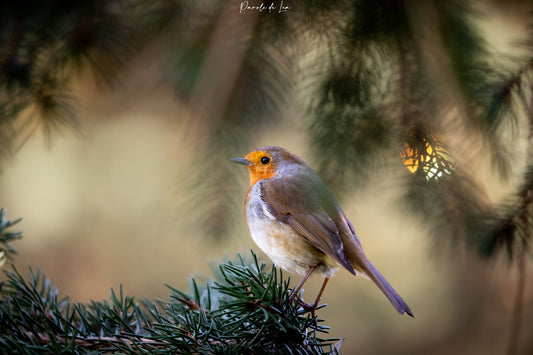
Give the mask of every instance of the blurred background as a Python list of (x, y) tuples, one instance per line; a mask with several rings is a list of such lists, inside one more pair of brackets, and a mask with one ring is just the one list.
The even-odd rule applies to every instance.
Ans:
[[(530, 243), (533, 230), (533, 174), (531, 160), (533, 49), (531, 41), (532, 1), (282, 1), (264, 2), (267, 8), (260, 11), (260, 1), (52, 1), (3, 2), (0, 6), (0, 201), (11, 219), (22, 217), (23, 239), (15, 244), (19, 252), (13, 263), (21, 270), (39, 266), (66, 297), (83, 302), (108, 298), (111, 289), (123, 285), (126, 293), (139, 298), (167, 298), (165, 283), (187, 291), (189, 277), (211, 279), (211, 267), (252, 249), (269, 262), (248, 237), (241, 208), (248, 185), (247, 171), (229, 161), (263, 145), (280, 145), (294, 152), (316, 169), (335, 193), (355, 227), (370, 259), (408, 303), (417, 318), (400, 317), (373, 284), (339, 269), (322, 298), (329, 305), (317, 313), (331, 328), (331, 337), (346, 338), (342, 353), (388, 354), (530, 354), (533, 350), (533, 293)], [(304, 299), (313, 299), (322, 281), (314, 278), (305, 286)]]

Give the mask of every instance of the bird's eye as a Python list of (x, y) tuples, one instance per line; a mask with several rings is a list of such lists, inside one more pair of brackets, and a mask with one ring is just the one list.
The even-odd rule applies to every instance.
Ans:
[(262, 157), (261, 159), (261, 163), (264, 165), (268, 164), (269, 163), (271, 159), (270, 158), (265, 156), (266, 157)]

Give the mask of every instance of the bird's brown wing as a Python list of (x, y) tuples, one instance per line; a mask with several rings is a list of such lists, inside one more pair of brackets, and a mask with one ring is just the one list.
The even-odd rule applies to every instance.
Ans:
[(343, 215), (331, 193), (321, 181), (311, 179), (307, 176), (305, 181), (300, 180), (296, 177), (292, 179), (266, 179), (261, 182), (262, 198), (275, 218), (289, 225), (311, 245), (334, 259), (352, 273), (356, 273), (345, 255), (343, 243), (338, 227), (334, 220), (339, 213)]
[(288, 224), (310, 244), (319, 250), (333, 258), (351, 272), (355, 274), (354, 268), (360, 273), (368, 276), (381, 290), (401, 314), (406, 313), (413, 316), (413, 314), (405, 302), (366, 257), (352, 225), (346, 217), (329, 190), (317, 176), (309, 173), (286, 179), (269, 178), (261, 181), (262, 197), (272, 215), (279, 220)]

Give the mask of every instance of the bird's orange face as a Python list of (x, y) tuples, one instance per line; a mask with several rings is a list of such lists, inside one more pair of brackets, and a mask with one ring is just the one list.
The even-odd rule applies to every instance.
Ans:
[(249, 171), (250, 177), (250, 186), (252, 186), (258, 181), (263, 179), (272, 177), (276, 175), (276, 166), (277, 162), (273, 158), (271, 154), (265, 151), (261, 150), (256, 150), (258, 151), (253, 151), (247, 155), (246, 155), (245, 159), (248, 163), (246, 164)]

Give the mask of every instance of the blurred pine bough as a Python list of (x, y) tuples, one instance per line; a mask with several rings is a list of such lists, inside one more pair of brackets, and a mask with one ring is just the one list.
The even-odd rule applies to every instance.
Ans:
[[(81, 70), (91, 70), (99, 81), (111, 85), (129, 69), (127, 64), (149, 44), (160, 40), (169, 69), (163, 76), (190, 107), (191, 116), (176, 119), (204, 122), (209, 138), (205, 151), (205, 165), (249, 150), (256, 133), (277, 123), (287, 106), (307, 106), (309, 143), (322, 176), (336, 190), (358, 184), (380, 159), (392, 164), (391, 157), (405, 164), (413, 174), (405, 183), (405, 202), (434, 227), (435, 234), (447, 239), (461, 239), (487, 257), (502, 247), (512, 257), (529, 246), (530, 198), (532, 170), (530, 162), (524, 167), (513, 164), (517, 156), (527, 160), (531, 138), (528, 133), (508, 127), (532, 127), (531, 80), (533, 49), (529, 40), (520, 41), (516, 54), (500, 54), (492, 47), (483, 24), (490, 21), (491, 11), (474, 1), (369, 1), (304, 1), (283, 3), (291, 9), (282, 13), (251, 11), (240, 13), (238, 1), (201, 2), (189, 1), (78, 1), (22, 2), (7, 0), (0, 5), (0, 159), (7, 159), (39, 128), (50, 136), (68, 127), (75, 128), (82, 124), (76, 116), (76, 95), (71, 88)], [(210, 217), (202, 223), (215, 239), (231, 229), (232, 213), (224, 202), (236, 192), (220, 182), (234, 176), (231, 168), (222, 168), (204, 175), (200, 166), (195, 192), (215, 197), (205, 207)], [(482, 187), (473, 181), (467, 151), (492, 159), (494, 173), (503, 179), (519, 175), (516, 191), (508, 206), (490, 206)], [(516, 140), (527, 143), (517, 152)], [(521, 20), (527, 24), (531, 19), (525, 15)], [(303, 95), (288, 95), (296, 90)]]

